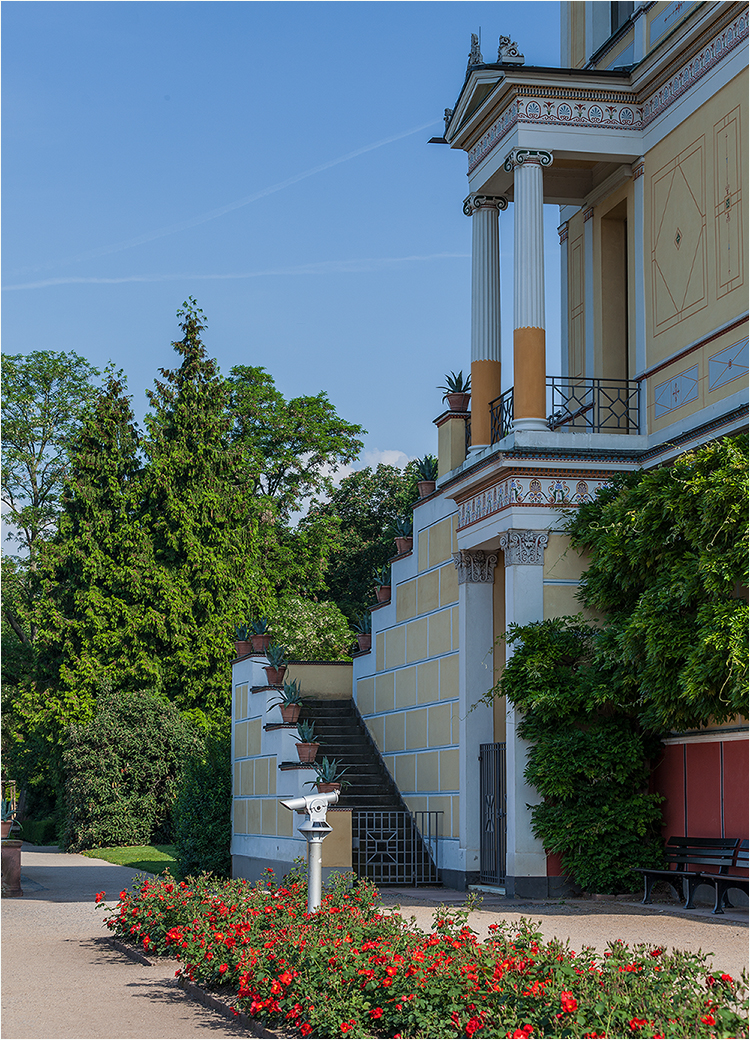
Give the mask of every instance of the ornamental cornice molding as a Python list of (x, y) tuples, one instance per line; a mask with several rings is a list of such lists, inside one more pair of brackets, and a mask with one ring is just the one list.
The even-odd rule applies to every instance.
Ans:
[(458, 503), (457, 529), (462, 530), (490, 516), (512, 508), (545, 508), (554, 510), (576, 508), (582, 504), (592, 502), (600, 489), (609, 486), (614, 471), (585, 472), (572, 467), (567, 469), (530, 472), (519, 469), (515, 469), (499, 480)]
[(503, 211), (507, 209), (509, 204), (508, 199), (504, 196), (493, 196), (481, 194), (471, 194), (463, 201), (463, 213), (467, 216), (473, 216), (474, 213), (483, 208), (496, 209), (499, 211)]
[(505, 566), (530, 565), (535, 566), (544, 565), (544, 552), (549, 540), (548, 533), (544, 531), (532, 530), (515, 530), (511, 529), (501, 535), (500, 546), (504, 554)]
[(471, 583), (482, 583), (491, 584), (494, 580), (494, 570), (498, 561), (498, 554), (487, 552), (483, 550), (463, 550), (452, 554), (454, 563), (458, 574), (458, 584)]
[(730, 53), (748, 38), (748, 13), (747, 9), (717, 32), (706, 32), (703, 43), (689, 58), (678, 61), (671, 67), (675, 70), (656, 86), (653, 82), (641, 90), (608, 90), (604, 88), (562, 87), (517, 84), (511, 87), (508, 101), (500, 114), (468, 153), (468, 165), (470, 174), (517, 124), (525, 125), (567, 126), (604, 131), (641, 132), (688, 91)]

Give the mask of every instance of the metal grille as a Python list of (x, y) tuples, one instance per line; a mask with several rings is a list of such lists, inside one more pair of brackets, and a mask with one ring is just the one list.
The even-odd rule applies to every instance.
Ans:
[(491, 443), (493, 444), (501, 440), (512, 432), (514, 415), (513, 396), (513, 389), (512, 387), (490, 403), (491, 421)]
[(551, 413), (547, 421), (552, 431), (562, 428), (594, 432), (639, 433), (640, 383), (630, 380), (597, 378), (592, 379), (556, 377), (548, 377), (547, 388), (551, 393)]
[(505, 880), (506, 858), (506, 743), (501, 743), (480, 744), (480, 794), (481, 816), (480, 853), (480, 883), (489, 884), (502, 884)]
[(434, 885), (440, 883), (440, 875), (436, 865), (441, 811), (421, 811), (413, 813), (393, 810), (352, 810), (353, 868), (358, 876), (367, 878), (380, 885)]
[(471, 420), (468, 416), (465, 420), (465, 452), (467, 455), (471, 446)]

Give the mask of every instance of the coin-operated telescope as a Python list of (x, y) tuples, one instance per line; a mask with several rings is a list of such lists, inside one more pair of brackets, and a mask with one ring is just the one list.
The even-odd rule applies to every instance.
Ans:
[(338, 801), (339, 795), (337, 791), (317, 793), (281, 801), (282, 805), (291, 810), (304, 810), (308, 816), (298, 830), (305, 838), (308, 844), (308, 913), (312, 913), (320, 907), (322, 892), (322, 840), (333, 830), (326, 820), (327, 808)]

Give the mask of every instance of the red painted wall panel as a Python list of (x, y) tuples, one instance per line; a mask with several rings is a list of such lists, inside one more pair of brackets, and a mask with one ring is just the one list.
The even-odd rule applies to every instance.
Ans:
[(724, 822), (726, 837), (748, 838), (748, 816), (749, 812), (748, 797), (748, 740), (728, 741), (723, 744), (724, 764)]
[(722, 835), (721, 797), (720, 746), (718, 742), (686, 744), (687, 828), (687, 834), (692, 837), (718, 837)]
[(685, 834), (683, 745), (668, 745), (663, 748), (663, 754), (653, 773), (653, 788), (666, 797), (666, 801), (662, 803), (662, 811), (664, 818), (663, 835), (666, 841), (672, 836), (680, 836)]

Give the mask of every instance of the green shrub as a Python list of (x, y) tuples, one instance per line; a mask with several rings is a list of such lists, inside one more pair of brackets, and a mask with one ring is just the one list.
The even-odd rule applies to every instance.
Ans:
[(230, 843), (231, 837), (231, 740), (229, 732), (208, 732), (202, 750), (192, 756), (187, 763), (174, 810), (174, 821), (176, 856), (180, 873), (184, 876), (206, 872), (226, 877), (231, 873)]
[(319, 602), (292, 595), (284, 595), (269, 616), (274, 638), (286, 648), (288, 659), (300, 661), (348, 660), (348, 651), (353, 641), (348, 620), (334, 603), (326, 601)]
[(23, 822), (23, 839), (35, 845), (53, 845), (57, 843), (57, 825), (56, 820), (52, 817), (48, 817), (40, 820), (31, 820), (25, 819)]
[(84, 726), (71, 728), (65, 753), (67, 824), (63, 843), (70, 852), (90, 848), (150, 844), (155, 837), (163, 839), (170, 833), (172, 809), (185, 763), (200, 746), (201, 737), (174, 705), (156, 694), (147, 692), (129, 693), (106, 691), (99, 694), (94, 718)]

